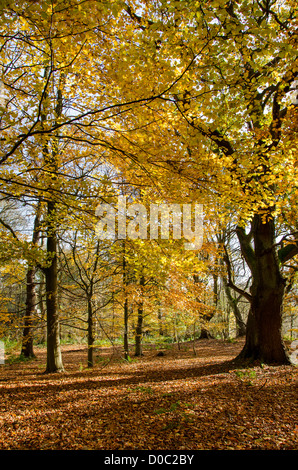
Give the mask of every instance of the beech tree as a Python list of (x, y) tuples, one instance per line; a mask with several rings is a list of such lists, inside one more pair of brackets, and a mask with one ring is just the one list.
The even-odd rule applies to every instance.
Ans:
[[(1, 60), (1, 193), (11, 195), (17, 199), (23, 197), (24, 193), (32, 200), (42, 199), (46, 207), (45, 221), (47, 225), (47, 255), (43, 265), (46, 281), (46, 294), (48, 337), (47, 372), (54, 372), (63, 370), (59, 341), (59, 315), (57, 303), (57, 233), (67, 214), (81, 213), (90, 214), (94, 213), (96, 205), (102, 196), (95, 184), (88, 185), (91, 176), (97, 182), (102, 176), (97, 170), (105, 154), (114, 150), (107, 137), (108, 133), (118, 129), (117, 122), (133, 102), (144, 102), (144, 97), (140, 95), (129, 101), (117, 86), (111, 86), (121, 68), (122, 57), (117, 57), (118, 31), (124, 44), (127, 14), (116, 20), (123, 7), (120, 1), (110, 6), (96, 2), (63, 1), (58, 3), (20, 0), (12, 4), (3, 0), (0, 6), (2, 11)], [(127, 37), (128, 41), (132, 32), (128, 28)], [(92, 131), (96, 124), (96, 137)], [(95, 84), (94, 77), (100, 80)]]
[[(42, 200), (46, 207), (47, 251), (43, 266), (46, 277), (48, 324), (48, 372), (63, 370), (59, 344), (59, 318), (57, 306), (57, 235), (64, 223), (71, 223), (71, 217), (91, 221), (98, 203), (109, 195), (102, 187), (103, 175), (101, 165), (112, 166), (125, 176), (127, 183), (154, 201), (204, 204), (207, 219), (212, 216), (212, 206), (219, 202), (223, 209), (218, 218), (226, 221), (232, 218), (239, 245), (252, 279), (250, 291), (238, 285), (229, 277), (227, 286), (248, 300), (250, 307), (243, 357), (268, 362), (288, 362), (281, 336), (282, 308), (288, 273), (290, 279), (293, 268), (289, 263), (298, 253), (297, 234), (297, 117), (296, 102), (293, 98), (298, 73), (297, 40), (297, 6), (294, 0), (242, 0), (237, 3), (225, 0), (174, 1), (170, 0), (114, 2), (110, 3), (73, 0), (35, 2), (19, 0), (14, 5), (2, 0), (1, 73), (1, 195), (10, 195), (19, 200), (26, 194), (32, 201)], [(187, 255), (177, 249), (176, 255), (187, 266)], [(280, 238), (276, 226), (282, 224), (286, 231)], [(189, 277), (195, 272), (196, 264), (189, 264)], [(158, 269), (156, 262), (151, 269)]]
[[(114, 291), (113, 278), (117, 269), (117, 262), (110, 254), (111, 244), (97, 239), (91, 227), (84, 231), (80, 230), (66, 231), (63, 237), (60, 234), (60, 250), (61, 254), (60, 268), (63, 274), (63, 279), (60, 284), (61, 297), (68, 306), (65, 309), (67, 313), (63, 322), (73, 328), (78, 328), (84, 331), (87, 337), (88, 350), (87, 359), (87, 363), (88, 367), (93, 367), (94, 363), (94, 344), (96, 339), (95, 326), (96, 321), (101, 315), (101, 310), (111, 303)], [(82, 314), (80, 311), (79, 302), (83, 303)], [(83, 314), (87, 311), (87, 315)]]
[[(295, 105), (291, 99), (291, 92), (295, 91), (295, 83), (298, 73), (296, 24), (297, 20), (297, 5), (293, 1), (277, 2), (272, 0), (258, 1), (229, 2), (216, 0), (209, 2), (196, 2), (192, 6), (185, 2), (174, 8), (167, 2), (163, 2), (163, 8), (171, 8), (172, 20), (181, 31), (182, 39), (185, 43), (184, 54), (195, 58), (185, 80), (179, 82), (179, 92), (175, 98), (175, 105), (182, 119), (186, 121), (190, 136), (210, 149), (212, 155), (222, 167), (222, 178), (214, 176), (214, 187), (219, 190), (221, 201), (226, 200), (227, 208), (236, 202), (239, 208), (236, 231), (242, 252), (251, 273), (252, 281), (250, 292), (244, 291), (230, 281), (229, 285), (244, 296), (251, 304), (247, 327), (246, 343), (240, 357), (270, 362), (284, 363), (288, 361), (281, 335), (282, 308), (286, 282), (282, 272), (282, 265), (298, 253), (297, 232), (290, 233), (281, 241), (277, 239), (276, 226), (278, 217), (286, 211), (288, 195), (294, 190), (297, 173), (295, 135), (289, 135), (289, 126), (294, 130), (297, 117)], [(198, 46), (203, 40), (207, 46), (204, 53), (198, 53)], [(194, 166), (196, 161), (193, 154)]]
[[(130, 6), (128, 12), (139, 29), (139, 35), (144, 44), (155, 45), (154, 60), (157, 68), (162, 67), (163, 73), (155, 77), (157, 87), (166, 80), (171, 84), (161, 95), (162, 100), (151, 104), (151, 111), (165, 126), (159, 125), (157, 133), (165, 151), (159, 153), (158, 161), (152, 157), (152, 151), (158, 148), (153, 135), (150, 140), (151, 148), (147, 155), (147, 162), (154, 174), (157, 165), (180, 176), (173, 180), (172, 188), (183, 177), (193, 184), (189, 188), (193, 198), (200, 197), (206, 206), (217, 198), (224, 207), (227, 219), (232, 209), (237, 211), (236, 232), (241, 249), (252, 278), (250, 291), (244, 290), (230, 281), (229, 286), (248, 300), (251, 307), (247, 326), (246, 343), (241, 355), (244, 359), (256, 359), (266, 362), (288, 363), (288, 359), (281, 336), (282, 309), (286, 283), (283, 265), (298, 254), (297, 230), (290, 231), (280, 240), (275, 227), (281, 218), (297, 217), (297, 204), (293, 200), (297, 178), (297, 131), (296, 88), (298, 72), (297, 37), (297, 4), (292, 0), (244, 0), (237, 3), (225, 0), (197, 1), (197, 2), (161, 0), (147, 6), (142, 15)], [(180, 78), (173, 82), (173, 77), (178, 71)]]

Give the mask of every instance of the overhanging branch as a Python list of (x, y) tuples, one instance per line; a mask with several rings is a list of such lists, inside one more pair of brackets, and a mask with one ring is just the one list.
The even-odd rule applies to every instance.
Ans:
[(252, 299), (252, 296), (247, 292), (234, 284), (232, 277), (232, 268), (230, 260), (226, 246), (224, 244), (224, 258), (223, 256), (227, 269), (228, 279), (227, 286), (231, 288), (248, 300), (250, 303)]

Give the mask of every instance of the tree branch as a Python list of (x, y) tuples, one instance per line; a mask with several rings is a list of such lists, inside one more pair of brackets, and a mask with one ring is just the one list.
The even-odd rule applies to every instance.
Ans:
[(12, 234), (13, 238), (17, 240), (18, 242), (19, 240), (19, 239), (15, 232), (10, 225), (5, 222), (1, 217), (0, 219), (0, 223)]
[(292, 259), (294, 256), (298, 254), (298, 242), (295, 243), (289, 244), (288, 244), (278, 250), (278, 257), (281, 263), (283, 264), (288, 261)]
[(250, 294), (244, 290), (235, 285), (232, 279), (232, 268), (230, 260), (226, 246), (224, 244), (224, 253), (225, 251), (224, 258), (223, 256), (227, 269), (228, 279), (227, 286), (231, 288), (244, 297), (250, 302), (251, 302), (252, 298)]
[(250, 242), (251, 240), (252, 232), (247, 235), (246, 235), (245, 231), (242, 227), (238, 226), (236, 229), (236, 233), (240, 244), (241, 250), (242, 253), (251, 271), (253, 271), (255, 266), (255, 254)]

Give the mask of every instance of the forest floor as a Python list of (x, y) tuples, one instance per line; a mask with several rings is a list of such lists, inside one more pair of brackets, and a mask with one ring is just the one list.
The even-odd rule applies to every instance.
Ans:
[(25, 362), (14, 362), (0, 366), (0, 450), (214, 450), (298, 450), (298, 417), (297, 388), (298, 368), (294, 366), (264, 366), (256, 363), (248, 367), (239, 367), (233, 360), (241, 350), (243, 342), (228, 343), (216, 340), (201, 340), (196, 343), (196, 355), (194, 355), (192, 343), (182, 344), (180, 351), (176, 345), (164, 351), (165, 356), (157, 356), (157, 348), (146, 346), (142, 357), (133, 359), (129, 362), (123, 360), (120, 353), (111, 348), (96, 350), (97, 362), (93, 369), (86, 369), (87, 353), (85, 346), (71, 345), (62, 347), (65, 372), (58, 374), (44, 374), (46, 359), (46, 349), (35, 348), (36, 359)]

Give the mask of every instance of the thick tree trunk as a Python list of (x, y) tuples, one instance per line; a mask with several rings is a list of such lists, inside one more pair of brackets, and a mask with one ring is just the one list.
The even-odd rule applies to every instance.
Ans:
[(257, 360), (269, 364), (288, 364), (289, 362), (281, 336), (281, 320), (282, 292), (282, 288), (276, 291), (265, 289), (261, 298), (254, 297), (251, 309), (248, 317), (246, 339), (245, 345), (239, 357), (240, 359)]
[(251, 303), (251, 308), (247, 324), (246, 343), (240, 355), (242, 359), (259, 360), (265, 363), (269, 363), (288, 364), (289, 362), (283, 342), (281, 333), (282, 319), (282, 310), (285, 287), (285, 282), (280, 272), (280, 268), (275, 246), (274, 219), (269, 217), (265, 221), (260, 215), (256, 215), (253, 222), (252, 228), (252, 232), (254, 243), (254, 250), (247, 243), (247, 235), (238, 230), (238, 235), (244, 255), (250, 266), (252, 272)]
[(64, 370), (60, 346), (60, 333), (58, 307), (57, 296), (58, 285), (57, 284), (57, 245), (56, 232), (52, 227), (55, 222), (51, 219), (55, 216), (55, 204), (52, 202), (48, 202), (48, 209), (49, 225), (47, 239), (47, 251), (49, 258), (51, 261), (49, 266), (45, 269), (46, 287), (47, 326), (47, 364), (46, 371), (47, 373), (56, 372), (60, 372)]
[(211, 334), (209, 332), (205, 327), (201, 327), (200, 336), (199, 334), (199, 339), (208, 339), (212, 338)]

